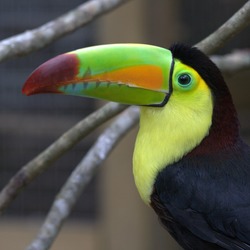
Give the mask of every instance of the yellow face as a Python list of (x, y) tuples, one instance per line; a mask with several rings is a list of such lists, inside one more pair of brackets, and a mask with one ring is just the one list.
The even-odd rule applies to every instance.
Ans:
[(141, 196), (144, 201), (149, 204), (153, 186), (158, 173), (169, 165), (180, 160), (186, 154), (196, 147), (208, 133), (212, 122), (213, 102), (211, 92), (208, 86), (195, 70), (177, 60), (176, 59), (172, 80), (172, 86), (173, 90), (170, 98), (167, 104), (163, 108), (145, 107), (141, 107), (140, 129), (136, 141), (133, 160), (133, 169), (136, 185)]
[[(176, 60), (173, 75), (172, 82), (173, 88), (172, 99), (175, 99), (177, 103), (184, 105), (187, 108), (195, 109), (198, 112), (204, 110), (199, 106), (205, 103), (201, 100), (205, 97), (208, 97), (212, 102), (210, 89), (198, 73), (192, 68), (182, 63), (178, 60)], [(188, 115), (188, 113), (185, 114)]]

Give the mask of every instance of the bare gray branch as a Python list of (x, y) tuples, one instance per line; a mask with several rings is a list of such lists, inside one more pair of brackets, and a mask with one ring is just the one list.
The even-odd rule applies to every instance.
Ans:
[(96, 128), (125, 109), (127, 106), (114, 103), (109, 103), (103, 107), (90, 115), (78, 123), (73, 127), (62, 135), (62, 136), (30, 162), (24, 166), (13, 176), (9, 182), (0, 193), (0, 212), (1, 214), (8, 205), (24, 187), (30, 183), (36, 176), (40, 174), (44, 171), (55, 161)]
[(78, 29), (87, 24), (94, 19), (107, 12), (115, 8), (121, 4), (129, 0), (91, 0), (79, 6), (75, 9), (65, 14), (58, 18), (43, 25), (42, 26), (32, 30), (29, 30), (25, 32), (6, 39), (0, 42), (0, 62), (13, 57), (26, 55), (27, 54), (42, 48), (56, 40)]
[(229, 54), (221, 56), (216, 55), (212, 56), (211, 57), (212, 61), (216, 64), (225, 75), (230, 75), (235, 74), (244, 70), (250, 69), (250, 49), (246, 49), (244, 50), (236, 50)]
[(197, 44), (196, 45), (198, 48), (207, 54), (211, 54), (213, 53), (223, 46), (227, 41), (231, 39), (235, 36), (242, 30), (247, 27), (250, 23), (250, 0), (242, 7), (242, 8), (235, 13), (232, 17), (213, 33)]
[(85, 157), (77, 166), (57, 196), (43, 225), (40, 230), (37, 237), (26, 250), (44, 250), (49, 249), (60, 229), (64, 221), (68, 216), (73, 207), (83, 190), (92, 178), (92, 177), (97, 170), (98, 166), (104, 161), (115, 146), (130, 129), (137, 123), (139, 111), (137, 107), (130, 107), (112, 123), (110, 127), (107, 128), (92, 147)]

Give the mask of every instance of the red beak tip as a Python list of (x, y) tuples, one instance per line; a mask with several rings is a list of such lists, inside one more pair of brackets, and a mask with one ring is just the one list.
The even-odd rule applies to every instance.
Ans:
[(35, 88), (36, 84), (35, 86), (33, 79), (30, 78), (32, 77), (29, 77), (24, 84), (22, 90), (22, 94), (26, 95), (27, 96), (31, 95), (35, 93)]
[(22, 89), (22, 94), (28, 96), (32, 95), (32, 93), (31, 92), (26, 90), (27, 89)]
[(79, 62), (77, 58), (74, 54), (69, 55), (67, 54), (63, 54), (51, 59), (38, 67), (29, 77), (26, 81), (23, 87), (22, 92), (23, 94), (28, 96), (30, 95), (42, 93), (61, 93), (57, 90), (57, 86), (58, 86), (65, 81), (69, 81), (75, 78), (78, 73), (78, 68)]

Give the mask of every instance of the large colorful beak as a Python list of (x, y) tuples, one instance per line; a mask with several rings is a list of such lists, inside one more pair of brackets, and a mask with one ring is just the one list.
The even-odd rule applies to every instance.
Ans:
[(46, 62), (37, 68), (28, 78), (23, 88), (23, 93), (27, 95), (42, 93), (57, 93), (80, 96), (97, 98), (126, 104), (139, 105), (151, 105), (160, 106), (164, 103), (170, 92), (170, 84), (172, 61), (172, 55), (170, 51), (162, 48), (148, 45), (130, 44), (116, 44), (114, 45), (107, 45), (97, 46), (81, 49), (68, 53), (60, 55)]

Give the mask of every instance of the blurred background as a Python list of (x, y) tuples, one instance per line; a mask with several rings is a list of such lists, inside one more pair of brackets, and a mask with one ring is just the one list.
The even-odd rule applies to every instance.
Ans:
[[(167, 47), (174, 42), (179, 41), (194, 45), (213, 31), (227, 19), (247, 1), (241, 0), (212, 0), (208, 1), (188, 0), (132, 0), (81, 29), (41, 50), (25, 57), (12, 59), (0, 64), (0, 188), (3, 188), (10, 178), (25, 164), (34, 157), (78, 121), (101, 105), (95, 101), (75, 97), (55, 95), (42, 95), (26, 97), (21, 94), (21, 90), (23, 83), (32, 70), (46, 60), (58, 54), (79, 48), (98, 44), (123, 42), (146, 43)], [(51, 249), (56, 250), (74, 250), (78, 249), (99, 250), (161, 250), (165, 249), (174, 250), (180, 249), (166, 232), (162, 229), (154, 212), (141, 201), (135, 187), (132, 174), (132, 153), (137, 127), (124, 138), (102, 167), (98, 174), (81, 196), (72, 214)], [(62, 158), (19, 195), (1, 218), (0, 225), (0, 249), (17, 250), (24, 249), (35, 236), (55, 196), (71, 172), (87, 151), (98, 135), (97, 131), (88, 137)], [(64, 0), (0, 0), (0, 40), (8, 37), (39, 26), (75, 7), (84, 2), (79, 0), (68, 1)], [(235, 76), (231, 76), (227, 78), (240, 117), (242, 135), (250, 144), (250, 86), (249, 82), (250, 72), (245, 71)], [(237, 48), (245, 48), (250, 46), (250, 29), (248, 28), (217, 53), (221, 54), (228, 53)]]

